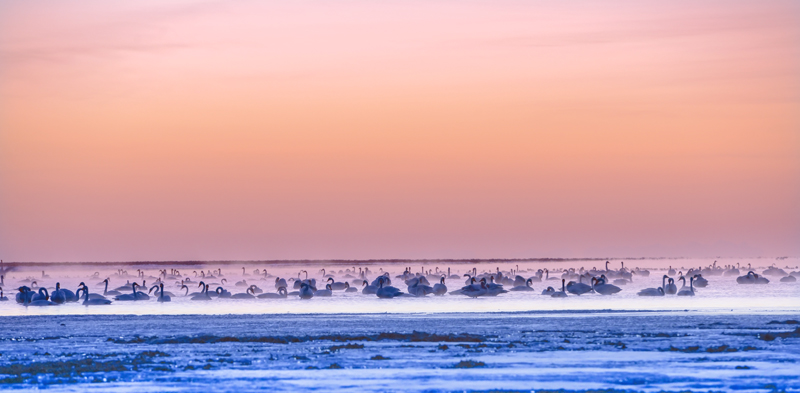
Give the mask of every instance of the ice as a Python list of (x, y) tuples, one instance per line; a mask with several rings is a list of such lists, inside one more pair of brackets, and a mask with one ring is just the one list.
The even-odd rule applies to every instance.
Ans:
[[(623, 389), (642, 391), (681, 390), (723, 390), (768, 391), (773, 388), (796, 392), (800, 386), (800, 339), (790, 337), (764, 341), (763, 334), (794, 331), (794, 325), (770, 323), (777, 320), (771, 315), (717, 315), (700, 312), (576, 312), (556, 314), (538, 312), (505, 314), (430, 314), (226, 315), (135, 316), (119, 315), (50, 317), (46, 316), (3, 317), (0, 332), (1, 374), (11, 369), (28, 373), (6, 377), (6, 387), (40, 386), (52, 389), (91, 389), (127, 391), (146, 389), (169, 391), (194, 390), (207, 383), (227, 391), (247, 391), (261, 385), (277, 391), (316, 390), (353, 391), (364, 389), (398, 391), (436, 390)], [(74, 373), (38, 368), (49, 362), (79, 362), (86, 359), (109, 366), (100, 373)], [(484, 362), (484, 367), (455, 368), (462, 361)], [(780, 322), (800, 319), (800, 315), (778, 317)], [(226, 340), (191, 339), (211, 336), (230, 338)], [(252, 337), (285, 338), (281, 340), (256, 340)], [(111, 385), (82, 384), (107, 380)], [(370, 360), (380, 354), (386, 360)]]

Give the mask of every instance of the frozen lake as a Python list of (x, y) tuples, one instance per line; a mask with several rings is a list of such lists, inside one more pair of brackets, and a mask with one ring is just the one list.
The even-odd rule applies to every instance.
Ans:
[[(771, 277), (767, 285), (739, 285), (734, 276), (706, 275), (709, 283), (692, 297), (637, 297), (639, 289), (661, 286), (665, 260), (635, 261), (631, 266), (650, 269), (649, 276), (636, 275), (616, 295), (604, 296), (593, 293), (557, 299), (539, 294), (545, 286), (560, 286), (560, 279), (531, 284), (535, 290), (474, 299), (459, 295), (380, 299), (373, 295), (335, 291), (332, 297), (264, 299), (193, 301), (176, 288), (176, 280), (165, 280), (166, 289), (176, 293), (171, 302), (133, 301), (86, 307), (74, 302), (50, 307), (25, 307), (15, 302), (12, 287), (36, 281), (47, 288), (59, 282), (72, 290), (83, 280), (94, 293), (103, 293), (97, 283), (108, 276), (113, 288), (137, 279), (153, 282), (161, 267), (136, 266), (112, 267), (99, 273), (69, 269), (41, 271), (23, 268), (6, 273), (4, 291), (11, 300), (0, 304), (0, 379), (4, 388), (42, 388), (72, 391), (196, 391), (215, 383), (215, 389), (237, 392), (264, 389), (279, 391), (315, 390), (336, 391), (425, 391), (586, 389), (740, 391), (800, 390), (800, 285)], [(231, 284), (242, 279), (267, 291), (274, 291), (275, 277), (295, 277), (302, 266), (270, 266), (270, 277), (255, 276), (247, 265), (247, 277), (234, 267), (224, 267), (224, 276), (205, 279), (209, 282), (227, 279), (223, 286), (235, 294), (245, 289)], [(558, 277), (562, 268), (603, 268), (602, 262), (522, 263), (516, 273), (528, 278), (544, 267)], [(516, 264), (438, 265), (460, 275), (476, 266), (477, 273), (517, 269)], [(370, 267), (371, 271), (390, 270), (393, 285), (405, 291), (401, 264)], [(214, 274), (215, 266), (182, 266), (183, 276), (192, 276), (192, 292), (197, 290), (193, 272), (201, 269)], [(712, 261), (665, 261), (677, 268), (709, 265)], [(343, 266), (334, 268), (337, 281), (352, 281)], [(748, 261), (758, 273), (775, 261)], [(464, 285), (465, 278), (446, 280), (450, 291)], [(308, 274), (322, 282), (322, 274), (317, 267)], [(795, 266), (798, 260), (780, 261), (780, 267)], [(126, 269), (129, 277), (119, 276), (119, 269)]]

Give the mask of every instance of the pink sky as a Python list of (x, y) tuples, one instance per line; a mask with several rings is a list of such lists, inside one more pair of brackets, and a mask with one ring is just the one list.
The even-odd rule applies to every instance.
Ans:
[(800, 3), (793, 1), (466, 2), (446, 1), (357, 1), (277, 2), (109, 1), (9, 2), (0, 3), (0, 258), (9, 261), (91, 261), (229, 259), (507, 258), (516, 257), (691, 256), (800, 256)]

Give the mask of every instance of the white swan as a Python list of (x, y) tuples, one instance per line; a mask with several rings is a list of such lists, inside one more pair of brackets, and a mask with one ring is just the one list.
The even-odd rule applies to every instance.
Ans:
[(683, 281), (683, 284), (680, 290), (677, 294), (677, 296), (693, 296), (695, 295), (693, 287), (694, 277), (690, 277), (690, 284), (689, 288), (686, 288), (685, 283), (686, 282), (685, 277), (681, 277), (678, 279)]
[(472, 284), (463, 288), (462, 289), (461, 294), (474, 298), (487, 295), (488, 289), (486, 285), (486, 281), (482, 279), (480, 285), (476, 284)]
[(566, 292), (565, 285), (566, 280), (564, 279), (562, 279), (562, 290), (560, 291), (556, 291), (550, 295), (552, 296), (550, 297), (561, 298), (566, 297), (568, 296)]
[(442, 276), (439, 283), (435, 284), (433, 287), (434, 295), (441, 296), (447, 293), (447, 287), (445, 284), (445, 276)]
[(385, 277), (381, 276), (382, 277), (379, 281), (378, 289), (376, 292), (377, 297), (382, 298), (392, 298), (404, 295), (399, 289), (392, 286), (388, 286), (384, 285), (386, 281)]
[(577, 283), (570, 281), (566, 286), (566, 291), (575, 295), (579, 296), (585, 293), (592, 291), (592, 286), (582, 283), (583, 276), (579, 276), (579, 282)]
[(108, 305), (112, 303), (109, 299), (104, 299), (90, 298), (89, 290), (85, 283), (80, 289), (84, 291), (84, 301), (81, 303), (85, 306), (96, 305)]
[(664, 289), (665, 294), (667, 294), (671, 295), (676, 294), (678, 290), (673, 278), (669, 278), (666, 286)]
[(325, 289), (315, 291), (313, 296), (324, 297), (331, 297), (332, 295), (332, 284), (328, 284), (327, 283)]
[(622, 289), (614, 285), (605, 283), (605, 276), (601, 276), (601, 278), (599, 279), (592, 278), (592, 287), (595, 292), (604, 295), (612, 295), (618, 293)]
[(299, 289), (299, 293), (298, 296), (302, 299), (309, 299), (313, 298), (314, 294), (314, 292), (310, 285), (306, 283), (302, 283)]
[(282, 287), (278, 288), (277, 293), (264, 293), (257, 296), (257, 298), (264, 299), (272, 299), (287, 298), (288, 294), (288, 293), (285, 287)]
[(529, 279), (525, 281), (523, 285), (515, 286), (510, 289), (510, 291), (532, 291), (534, 290), (531, 286), (532, 281), (529, 277)]
[(666, 284), (666, 279), (669, 278), (666, 274), (662, 278), (662, 286), (657, 288), (649, 288), (641, 290), (636, 294), (639, 296), (664, 296), (665, 294), (664, 288)]
[(747, 275), (737, 277), (737, 283), (742, 284), (768, 284), (769, 280), (756, 274), (752, 271), (748, 271)]

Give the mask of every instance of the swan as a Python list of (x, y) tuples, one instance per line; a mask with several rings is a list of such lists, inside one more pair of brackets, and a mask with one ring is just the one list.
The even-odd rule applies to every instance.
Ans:
[(52, 302), (59, 304), (65, 303), (67, 301), (66, 294), (61, 290), (59, 281), (58, 283), (57, 281), (56, 288), (52, 293), (50, 297)]
[[(77, 302), (79, 299), (74, 292), (68, 289), (60, 287), (60, 283), (56, 283), (56, 289), (52, 295), (51, 293), (51, 300), (57, 303), (69, 302)], [(63, 302), (59, 302), (53, 298), (57, 296), (59, 297), (63, 296)], [(58, 292), (58, 294), (55, 293)]]
[(605, 283), (605, 276), (601, 276), (601, 278), (599, 279), (592, 278), (592, 287), (595, 292), (604, 295), (612, 295), (618, 293), (622, 289), (614, 285)]
[(708, 280), (702, 277), (702, 274), (697, 274), (692, 277), (694, 282), (694, 285), (696, 285), (701, 288), (706, 287), (708, 284)]
[(664, 289), (665, 294), (667, 294), (671, 295), (676, 294), (678, 290), (676, 285), (674, 284), (674, 280), (673, 278), (669, 278), (666, 286)]
[(694, 277), (690, 277), (690, 287), (686, 289), (685, 282), (686, 282), (685, 277), (681, 277), (678, 279), (683, 281), (683, 284), (680, 290), (677, 294), (677, 296), (693, 296), (695, 295), (693, 287)]
[[(221, 298), (231, 298), (233, 295), (222, 287), (220, 286), (219, 288), (218, 286), (214, 292), (211, 292), (215, 294), (216, 295), (213, 295), (209, 294), (209, 296)], [(249, 293), (249, 286), (247, 290)]]
[(637, 295), (640, 296), (664, 296), (665, 293), (664, 288), (666, 284), (665, 282), (667, 278), (670, 278), (666, 275), (665, 274), (662, 278), (662, 286), (657, 288), (650, 288), (644, 289), (638, 292)]
[(378, 289), (378, 285), (370, 285), (367, 280), (364, 280), (362, 286), (363, 287), (361, 293), (366, 295), (367, 294), (376, 294)]
[(129, 301), (146, 300), (150, 299), (149, 295), (142, 292), (136, 290), (136, 287), (140, 285), (134, 281), (131, 285), (133, 292), (134, 293), (129, 295), (127, 294), (119, 295), (114, 298), (114, 300), (121, 301)]
[(370, 285), (375, 287), (379, 287), (380, 281), (383, 280), (385, 285), (391, 285), (391, 280), (388, 272), (386, 272), (379, 276), (374, 279), (370, 284)]
[(278, 289), (282, 287), (287, 288), (288, 288), (288, 285), (286, 280), (282, 278), (276, 277), (275, 282), (275, 288)]
[(773, 266), (771, 266), (767, 269), (762, 272), (763, 275), (781, 276), (785, 276), (788, 274), (785, 270), (775, 267), (773, 263)]
[(192, 297), (200, 295), (203, 295), (205, 291), (205, 287), (206, 285), (204, 281), (200, 281), (198, 284), (198, 288), (200, 288), (200, 291), (198, 292), (194, 292), (188, 293), (188, 287), (187, 290), (187, 296), (192, 296)]
[(31, 299), (31, 301), (45, 300), (49, 300), (49, 294), (46, 288), (42, 287), (40, 287), (38, 293), (34, 293)]
[(552, 295), (554, 292), (555, 294), (555, 289), (552, 287), (547, 287), (546, 289), (542, 291), (541, 295)]
[(130, 286), (131, 285), (130, 281), (127, 281), (125, 285), (118, 287), (113, 290), (118, 291), (123, 291), (127, 290)]
[(201, 283), (202, 287), (203, 285), (203, 290), (198, 294), (192, 297), (191, 300), (196, 301), (208, 301), (212, 300), (208, 293), (209, 285)]
[(566, 280), (564, 279), (562, 279), (562, 290), (560, 291), (555, 291), (555, 292), (551, 294), (551, 297), (557, 298), (561, 298), (566, 297), (568, 296), (566, 292), (565, 284)]
[(352, 287), (351, 288), (350, 283), (345, 283), (345, 292), (349, 293), (353, 293), (358, 292), (358, 289), (356, 287)]
[(392, 298), (404, 295), (398, 288), (391, 286), (383, 286), (386, 281), (384, 278), (379, 281), (379, 286), (376, 292), (377, 297), (382, 298)]
[(108, 305), (112, 303), (110, 300), (103, 298), (104, 299), (92, 298), (91, 299), (88, 287), (84, 283), (79, 290), (82, 290), (84, 293), (84, 301), (81, 303), (85, 306), (96, 305)]
[(33, 295), (29, 287), (25, 286), (22, 286), (18, 288), (18, 292), (16, 295), (15, 299), (17, 303), (22, 304), (26, 302), (30, 301)]
[(465, 294), (465, 291), (476, 291), (480, 289), (480, 284), (477, 283), (476, 279), (471, 277), (469, 282), (466, 283), (468, 284), (459, 289), (450, 292), (451, 295), (461, 294)]
[(566, 285), (566, 291), (579, 296), (585, 293), (592, 291), (592, 286), (582, 283), (582, 276), (580, 276), (578, 284), (572, 281)]
[[(348, 283), (344, 282), (335, 282), (334, 278), (330, 276), (327, 280), (328, 284), (331, 287), (330, 290), (344, 290), (347, 288), (346, 284)], [(327, 284), (326, 287), (327, 289)]]
[(768, 284), (769, 280), (756, 274), (752, 271), (749, 271), (746, 276), (741, 276), (737, 277), (737, 283), (742, 284)]
[[(492, 282), (486, 283), (486, 279), (484, 278), (480, 280), (485, 284), (487, 290), (486, 295), (489, 296), (496, 296), (503, 293), (509, 292), (503, 288), (503, 285)], [(490, 276), (490, 280), (494, 280), (494, 276)]]
[(23, 296), (24, 301), (23, 305), (27, 307), (30, 306), (51, 306), (57, 304), (45, 299), (40, 299), (34, 301), (33, 296), (28, 297), (27, 294), (31, 292), (28, 287), (23, 286), (18, 289), (25, 294)]
[(299, 297), (302, 299), (310, 299), (314, 296), (314, 292), (309, 284), (305, 283), (300, 284)]
[(445, 284), (445, 274), (440, 277), (439, 283), (435, 284), (433, 287), (433, 294), (439, 296), (441, 296), (447, 293), (447, 287)]
[(2, 287), (0, 287), (0, 301), (6, 301), (10, 300), (8, 298), (4, 296)]
[(462, 289), (461, 294), (474, 298), (487, 295), (488, 290), (485, 279), (480, 280), (480, 285), (472, 284), (467, 286)]
[(428, 285), (424, 285), (419, 278), (414, 278), (408, 281), (408, 294), (418, 297), (422, 297), (434, 292), (433, 288)]
[(447, 270), (447, 275), (446, 275), (448, 279), (452, 279), (456, 280), (462, 277), (457, 274), (451, 274), (451, 269), (449, 266)]
[(238, 293), (230, 296), (231, 299), (253, 299), (255, 298), (254, 291), (254, 285), (250, 285), (252, 286), (248, 287), (245, 293)]
[(510, 287), (510, 291), (531, 291), (535, 290), (531, 287), (532, 279), (531, 280), (530, 278), (525, 281), (524, 281), (523, 285), (518, 285), (511, 288)]
[(159, 283), (161, 284), (155, 285), (149, 289), (152, 291), (153, 289), (157, 289), (158, 296), (157, 301), (160, 302), (170, 302), (171, 300), (171, 296), (164, 293), (163, 284), (164, 283)]
[[(89, 287), (83, 282), (78, 283), (78, 288), (76, 292), (76, 296), (85, 298), (86, 296), (85, 291), (83, 287)], [(99, 294), (91, 293), (88, 295), (88, 299), (96, 299), (107, 300), (105, 296)], [(78, 294), (82, 291), (84, 291), (83, 295)]]
[(632, 278), (633, 274), (633, 272), (632, 272), (630, 277), (624, 278), (620, 278), (614, 279), (612, 283), (615, 285), (626, 285), (633, 282)]
[(332, 284), (326, 284), (326, 288), (322, 290), (318, 290), (314, 292), (314, 296), (327, 297), (333, 296), (332, 295)]
[(288, 294), (286, 289), (285, 287), (282, 287), (278, 288), (277, 293), (264, 293), (257, 296), (257, 298), (264, 299), (268, 299), (287, 298)]
[(785, 277), (781, 277), (781, 282), (797, 282), (797, 278), (794, 277), (796, 276), (787, 276)]
[(672, 276), (676, 275), (676, 272), (674, 268), (670, 265), (668, 270), (667, 275)]

